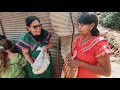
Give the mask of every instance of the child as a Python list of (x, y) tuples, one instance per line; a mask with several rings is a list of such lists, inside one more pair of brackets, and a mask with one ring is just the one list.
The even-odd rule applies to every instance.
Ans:
[(22, 67), (25, 66), (26, 60), (18, 53), (13, 53), (12, 50), (13, 46), (11, 42), (10, 41), (6, 39), (2, 39), (0, 42), (0, 77), (3, 78), (25, 78), (26, 75)]

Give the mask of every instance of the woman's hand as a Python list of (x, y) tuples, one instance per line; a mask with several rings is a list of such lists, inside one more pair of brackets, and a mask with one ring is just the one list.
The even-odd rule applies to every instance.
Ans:
[(41, 50), (45, 53), (47, 52), (47, 50), (46, 46), (42, 46)]
[(80, 67), (81, 66), (83, 62), (82, 61), (74, 60), (70, 60), (69, 62), (68, 60), (68, 65), (73, 68)]
[(69, 55), (68, 53), (65, 59), (66, 63), (67, 62), (71, 59), (72, 55), (70, 52)]

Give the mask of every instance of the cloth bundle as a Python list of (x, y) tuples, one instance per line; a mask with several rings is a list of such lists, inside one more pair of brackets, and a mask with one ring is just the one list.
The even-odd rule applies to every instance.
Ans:
[[(66, 59), (63, 65), (63, 69), (61, 74), (61, 78), (77, 78), (78, 70), (78, 68), (73, 68), (68, 65), (66, 61)], [(77, 50), (72, 57), (71, 57), (72, 59), (73, 61), (77, 53)]]

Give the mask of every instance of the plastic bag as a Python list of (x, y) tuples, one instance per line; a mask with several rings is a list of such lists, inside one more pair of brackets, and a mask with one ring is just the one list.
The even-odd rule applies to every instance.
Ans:
[(32, 65), (32, 70), (34, 74), (41, 74), (46, 71), (50, 63), (50, 56), (46, 53), (45, 53), (41, 50), (40, 54), (38, 56), (35, 61)]

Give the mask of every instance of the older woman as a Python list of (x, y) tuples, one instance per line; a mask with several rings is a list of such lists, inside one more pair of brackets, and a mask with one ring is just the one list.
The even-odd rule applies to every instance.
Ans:
[[(19, 43), (16, 43), (17, 46), (22, 49), (23, 54), (28, 62), (27, 65), (27, 70), (26, 70), (28, 74), (28, 77), (33, 78), (49, 78), (53, 77), (51, 62), (51, 61), (52, 60), (50, 56), (50, 64), (48, 68), (44, 73), (37, 75), (36, 75), (32, 72), (32, 68), (31, 66), (34, 62), (40, 52), (40, 51), (35, 50), (39, 47), (41, 47), (44, 52), (47, 52), (49, 48), (53, 47), (52, 46), (52, 42), (51, 39), (52, 41), (51, 37), (52, 38), (50, 33), (42, 28), (42, 24), (41, 24), (39, 19), (37, 18), (39, 17), (33, 16), (28, 16), (26, 19), (26, 27), (29, 32), (23, 35), (18, 42)], [(50, 52), (49, 53), (50, 55)]]

